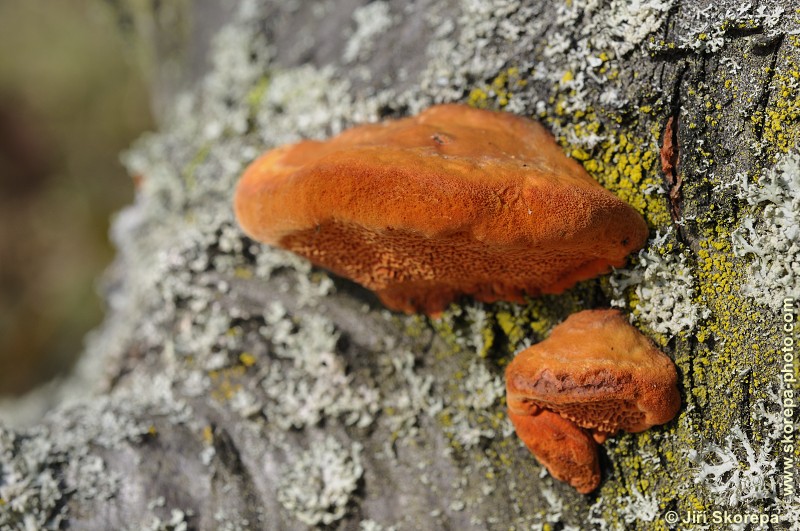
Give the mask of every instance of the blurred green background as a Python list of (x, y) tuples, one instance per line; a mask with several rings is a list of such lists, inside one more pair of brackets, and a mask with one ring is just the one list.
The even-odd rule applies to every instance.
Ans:
[(96, 291), (97, 279), (114, 256), (107, 238), (110, 214), (133, 199), (133, 184), (119, 162), (119, 155), (142, 131), (153, 128), (146, 85), (136, 54), (132, 35), (109, 3), (98, 0), (16, 0), (0, 2), (0, 395), (18, 395), (68, 369), (82, 351), (84, 334), (101, 322), (103, 305)]

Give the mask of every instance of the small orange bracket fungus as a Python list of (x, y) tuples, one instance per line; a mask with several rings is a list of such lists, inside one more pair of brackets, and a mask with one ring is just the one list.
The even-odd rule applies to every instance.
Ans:
[(524, 414), (516, 414), (509, 408), (509, 415), (517, 434), (528, 448), (556, 479), (567, 482), (581, 493), (589, 493), (599, 485), (600, 475), (597, 444), (590, 434), (559, 414), (541, 408), (534, 412), (530, 410)]
[(596, 445), (618, 431), (639, 432), (671, 420), (680, 408), (680, 397), (677, 387), (677, 375), (674, 363), (647, 338), (635, 329), (618, 310), (585, 310), (572, 315), (553, 329), (549, 338), (519, 353), (506, 369), (506, 385), (509, 416), (519, 436), (555, 478), (568, 482), (580, 492), (587, 493), (598, 487), (600, 477)]
[(235, 213), (244, 231), (258, 241), (286, 248), (335, 273), (351, 279), (376, 292), (387, 307), (408, 312), (421, 311), (436, 315), (463, 293), (485, 302), (503, 300), (522, 302), (522, 295), (558, 294), (578, 282), (624, 264), (626, 256), (643, 245), (649, 232), (643, 219), (635, 210), (599, 185), (578, 163), (566, 157), (542, 125), (523, 117), (453, 104), (434, 106), (413, 117), (377, 124), (359, 125), (325, 142), (304, 141), (269, 151), (250, 165), (240, 180), (235, 195)]

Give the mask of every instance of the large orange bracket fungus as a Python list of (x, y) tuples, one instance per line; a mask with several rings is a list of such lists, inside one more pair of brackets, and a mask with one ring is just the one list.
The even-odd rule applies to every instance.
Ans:
[(288, 249), (337, 274), (347, 277), (376, 292), (385, 305), (392, 309), (437, 314), (462, 293), (486, 302), (505, 300), (521, 302), (523, 295), (555, 294), (624, 263), (626, 256), (643, 245), (648, 233), (645, 222), (635, 210), (596, 183), (578, 163), (566, 157), (548, 132), (539, 124), (527, 118), (452, 104), (432, 107), (416, 116), (390, 122), (357, 126), (325, 142), (305, 141), (271, 150), (250, 165), (239, 182), (235, 196), (235, 213), (244, 231), (257, 240)]
[(509, 415), (518, 435), (554, 477), (569, 483), (580, 492), (587, 493), (598, 487), (600, 477), (596, 443), (600, 443), (618, 431), (639, 432), (671, 420), (680, 408), (680, 397), (677, 387), (677, 375), (674, 363), (647, 338), (635, 329), (618, 310), (585, 310), (572, 315), (553, 329), (547, 339), (520, 352), (506, 369), (506, 386)]

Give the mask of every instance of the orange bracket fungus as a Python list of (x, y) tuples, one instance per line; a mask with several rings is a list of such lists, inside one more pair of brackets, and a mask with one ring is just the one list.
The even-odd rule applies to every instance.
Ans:
[(594, 181), (578, 163), (566, 157), (550, 135), (538, 122), (510, 114), (450, 104), (431, 107), (415, 117), (355, 127), (325, 142), (305, 141), (271, 150), (252, 163), (241, 178), (235, 194), (235, 212), (242, 229), (256, 240), (288, 249), (337, 274), (351, 279), (370, 289), (391, 309), (435, 315), (464, 293), (484, 302), (503, 300), (522, 302), (522, 295), (554, 294), (624, 263), (626, 256), (643, 245), (649, 232), (640, 214)]
[(580, 492), (587, 493), (598, 487), (600, 477), (596, 445), (618, 431), (639, 432), (671, 420), (681, 406), (674, 363), (648, 339), (635, 329), (618, 310), (584, 310), (572, 315), (553, 329), (547, 339), (519, 353), (506, 369), (506, 386), (509, 415), (518, 435), (554, 477), (569, 483)]

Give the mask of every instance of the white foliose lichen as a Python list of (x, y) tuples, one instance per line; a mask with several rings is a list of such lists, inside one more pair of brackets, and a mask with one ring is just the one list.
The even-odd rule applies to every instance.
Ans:
[(800, 298), (800, 196), (797, 192), (800, 188), (800, 149), (796, 149), (781, 158), (775, 166), (760, 177), (755, 185), (748, 184), (746, 176), (740, 175), (737, 184), (738, 196), (747, 202), (751, 210), (743, 219), (740, 225), (731, 236), (734, 252), (738, 256), (753, 259), (747, 266), (747, 280), (740, 288), (741, 293), (766, 306), (773, 306), (787, 297)]
[(359, 531), (397, 531), (395, 526), (384, 527), (384, 526), (373, 520), (369, 519), (366, 519), (359, 522)]
[(653, 522), (661, 518), (663, 511), (658, 499), (654, 494), (642, 494), (635, 486), (629, 485), (630, 493), (617, 498), (620, 508), (617, 519), (610, 523), (603, 515), (603, 510), (607, 507), (608, 500), (601, 496), (592, 504), (586, 518), (586, 522), (594, 529), (601, 531), (611, 530), (616, 531), (624, 531), (632, 528), (649, 528), (645, 522)]
[(118, 494), (123, 478), (109, 470), (99, 451), (119, 449), (130, 443), (135, 443), (150, 433), (152, 426), (139, 418), (143, 416), (160, 416), (176, 424), (189, 421), (190, 412), (185, 404), (174, 397), (168, 397), (170, 389), (164, 386), (164, 379), (150, 382), (154, 388), (145, 393), (140, 389), (133, 389), (118, 403), (105, 396), (74, 408), (61, 410), (51, 418), (50, 429), (37, 427), (22, 433), (13, 433), (0, 426), (0, 529), (33, 529), (58, 528), (67, 516), (66, 499), (76, 499), (90, 502), (112, 498)]
[(141, 531), (188, 531), (189, 527), (189, 519), (191, 511), (184, 511), (180, 509), (174, 508), (170, 512), (170, 516), (167, 520), (154, 516), (149, 522), (138, 528)]
[[(291, 320), (279, 302), (273, 300), (264, 316), (265, 323), (260, 332), (273, 346), (273, 353), (279, 360), (269, 363), (260, 386), (270, 401), (264, 412), (268, 419), (283, 429), (310, 427), (316, 425), (324, 418), (341, 418), (346, 425), (365, 427), (372, 423), (380, 407), (380, 397), (378, 389), (368, 384), (355, 384), (342, 357), (335, 352), (338, 335), (332, 322), (327, 318), (311, 313)], [(290, 364), (279, 362), (286, 359)]]
[(420, 422), (423, 417), (434, 417), (440, 413), (444, 407), (443, 398), (433, 391), (434, 379), (431, 374), (421, 375), (416, 368), (416, 359), (412, 353), (407, 351), (402, 351), (394, 354), (391, 358), (391, 376), (400, 383), (392, 395), (384, 398), (383, 409), (385, 416), (385, 421), (394, 437), (410, 441), (419, 434)]
[(646, 495), (641, 493), (635, 486), (629, 486), (630, 494), (619, 499), (622, 506), (620, 514), (626, 524), (633, 524), (637, 522), (652, 522), (661, 516), (662, 512), (659, 503), (659, 498), (652, 493)]
[[(64, 517), (63, 510), (56, 510), (57, 505), (64, 495), (49, 467), (52, 447), (47, 441), (39, 441), (34, 437), (30, 439), (18, 437), (0, 426), (0, 529), (35, 529), (50, 521), (60, 522)], [(16, 457), (24, 452), (25, 459)]]
[(480, 355), (485, 355), (488, 346), (484, 332), (489, 323), (488, 315), (481, 303), (470, 304), (466, 308), (466, 316), (469, 327), (469, 334), (463, 341), (465, 347), (471, 349)]
[[(675, 5), (673, 0), (638, 0), (626, 2), (605, 2), (594, 0), (559, 4), (557, 23), (564, 27), (578, 22), (582, 16), (590, 16), (582, 32), (580, 45), (585, 51), (613, 51), (616, 57), (620, 58), (637, 48), (647, 37), (661, 28), (668, 12)], [(570, 48), (564, 44), (567, 39), (553, 40), (546, 50), (548, 55), (554, 55)], [(579, 54), (580, 50), (572, 50), (571, 55), (577, 61), (591, 61), (592, 53)]]
[[(620, 79), (611, 79), (612, 64), (637, 49), (644, 51), (641, 44), (647, 37), (660, 29), (674, 3), (670, 0), (661, 0), (607, 3), (594, 0), (558, 4), (553, 35), (546, 40), (547, 44), (543, 52), (546, 61), (536, 63), (533, 68), (533, 78), (557, 84), (564, 97), (562, 104), (563, 111), (571, 114), (586, 111), (593, 102), (588, 97), (589, 89), (602, 87), (601, 103), (612, 108), (620, 108), (625, 105), (625, 88)], [(604, 135), (586, 135), (582, 138), (570, 137), (579, 145), (590, 149), (596, 144), (605, 139)], [(575, 40), (573, 28), (579, 24), (584, 28)], [(540, 101), (537, 110), (545, 110), (545, 101)]]
[(509, 436), (513, 430), (510, 422), (504, 417), (500, 424), (499, 429), (494, 426), (496, 419), (497, 405), (505, 394), (505, 385), (501, 377), (488, 371), (485, 363), (474, 359), (465, 372), (465, 377), (458, 381), (459, 390), (456, 395), (453, 403), (446, 405), (451, 419), (451, 424), (446, 430), (466, 449), (478, 447), (483, 442), (499, 437)]
[(687, 460), (698, 466), (694, 480), (696, 484), (702, 484), (714, 495), (715, 499), (730, 507), (734, 507), (744, 503), (762, 500), (771, 500), (777, 496), (777, 463), (772, 454), (772, 444), (753, 443), (739, 425), (735, 425), (721, 445), (707, 441), (699, 450), (689, 449), (686, 453)]
[(694, 301), (696, 282), (684, 252), (676, 252), (665, 246), (671, 230), (664, 234), (657, 233), (648, 246), (640, 251), (632, 261), (632, 267), (615, 270), (609, 279), (613, 294), (612, 306), (627, 307), (626, 290), (632, 287), (637, 301), (631, 316), (654, 331), (671, 337), (683, 332), (690, 332), (695, 329), (701, 319), (708, 317), (709, 310)]
[(711, 3), (693, 3), (683, 4), (676, 15), (676, 24), (683, 28), (680, 34), (678, 44), (680, 48), (702, 53), (712, 53), (721, 49), (725, 43), (725, 34), (729, 29), (736, 28), (760, 29), (767, 35), (773, 35), (776, 28), (784, 12), (784, 8), (780, 6), (771, 6), (767, 4), (761, 4), (754, 8), (753, 2), (743, 2), (733, 6)]
[(284, 472), (278, 491), (278, 499), (282, 506), (299, 520), (309, 525), (328, 525), (341, 519), (345, 516), (352, 494), (356, 489), (364, 470), (360, 461), (361, 445), (355, 444), (348, 450), (333, 437), (327, 436), (321, 442), (312, 445), (310, 449), (300, 455)]
[[(776, 383), (767, 387), (765, 396), (755, 399), (751, 408), (751, 427), (742, 427), (737, 421), (719, 442), (710, 441), (703, 437), (699, 438), (692, 448), (684, 450), (684, 454), (694, 467), (694, 484), (706, 488), (717, 504), (743, 512), (777, 515), (784, 522), (798, 522), (799, 511), (796, 503), (787, 502), (787, 498), (781, 491), (782, 472), (780, 455), (778, 449), (782, 443), (784, 420), (781, 404), (781, 386)], [(767, 524), (757, 524), (754, 529), (773, 529)]]
[(340, 132), (355, 121), (362, 122), (375, 121), (377, 117), (374, 102), (368, 101), (354, 102), (350, 92), (350, 83), (336, 75), (336, 69), (330, 65), (320, 68), (306, 65), (291, 69), (275, 68), (269, 72), (269, 82), (255, 106), (255, 116), (262, 142), (267, 147), (296, 142), (302, 139), (322, 139)]
[[(429, 14), (436, 37), (430, 46), (428, 67), (422, 78), (421, 87), (432, 96), (433, 101), (450, 101), (463, 97), (463, 86), (474, 86), (474, 80), (491, 80), (511, 64), (521, 72), (529, 72), (532, 80), (553, 87), (559, 85), (563, 111), (569, 113), (585, 110), (594, 103), (588, 96), (590, 89), (605, 85), (602, 103), (617, 108), (625, 104), (623, 80), (609, 76), (611, 64), (641, 46), (645, 39), (661, 28), (674, 2), (667, 0), (626, 2), (574, 1), (557, 4), (555, 16), (541, 12), (547, 5), (510, 0), (484, 2), (477, 0), (462, 0), (456, 25), (450, 12), (433, 12)], [(545, 112), (549, 104), (533, 95), (537, 92), (517, 88), (509, 98), (505, 110), (517, 113)], [(428, 102), (418, 98), (408, 103), (413, 113)], [(577, 35), (574, 29), (577, 25), (583, 29)], [(603, 139), (603, 135), (596, 135), (596, 143)], [(536, 53), (542, 44), (541, 55)], [(546, 19), (548, 24), (537, 23)]]
[(610, 527), (609, 523), (605, 517), (603, 517), (602, 512), (606, 504), (606, 500), (603, 496), (599, 496), (595, 502), (589, 507), (589, 510), (586, 516), (586, 522), (591, 525), (593, 529), (600, 531), (607, 531)]
[(374, 41), (393, 25), (393, 20), (388, 2), (382, 0), (378, 0), (356, 9), (353, 13), (353, 19), (356, 24), (356, 29), (347, 41), (343, 54), (344, 63), (351, 63), (357, 60), (363, 61), (370, 57)]

